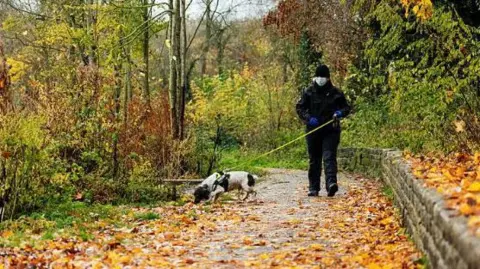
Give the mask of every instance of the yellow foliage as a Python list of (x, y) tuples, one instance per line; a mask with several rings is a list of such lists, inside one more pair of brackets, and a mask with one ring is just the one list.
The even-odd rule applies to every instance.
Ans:
[(277, 80), (281, 71), (279, 67), (273, 66), (257, 73), (246, 66), (239, 73), (234, 73), (225, 79), (218, 77), (207, 79), (192, 87), (193, 100), (188, 106), (187, 113), (189, 121), (194, 125), (207, 131), (211, 134), (216, 132), (217, 126), (221, 126), (222, 130), (246, 143), (253, 141), (259, 142), (254, 137), (271, 135), (275, 131), (291, 122), (294, 116), (294, 104), (297, 93), (296, 88)]
[(28, 68), (28, 65), (24, 62), (9, 58), (8, 60), (7, 58), (7, 63), (10, 67), (11, 68), (9, 72), (9, 73), (11, 76), (11, 82), (14, 83), (18, 81), (25, 75)]
[(254, 41), (254, 44), (256, 49), (259, 53), (261, 55), (265, 55), (271, 52), (272, 48), (271, 44), (265, 39), (258, 39)]
[(67, 183), (69, 176), (69, 174), (57, 173), (51, 177), (51, 182), (55, 184), (61, 185)]
[(52, 46), (57, 44), (68, 45), (73, 43), (73, 39), (77, 38), (77, 39), (82, 37), (82, 29), (74, 29), (70, 27), (65, 23), (58, 23), (56, 24), (52, 24), (48, 26), (42, 34), (42, 38), (36, 41), (39, 45), (43, 45), (43, 46), (47, 45)]
[(480, 192), (480, 182), (475, 182), (473, 183), (468, 187), (467, 191), (472, 192)]
[(432, 16), (433, 12), (433, 5), (431, 0), (401, 0), (402, 5), (406, 8), (406, 11), (405, 16), (408, 16), (409, 11), (411, 10), (416, 17), (423, 21), (424, 20), (428, 19)]
[[(39, 149), (43, 144), (46, 138), (42, 126), (46, 121), (44, 117), (39, 115), (30, 115), (20, 114), (16, 115), (10, 114), (0, 116), (0, 143), (9, 144), (15, 144), (16, 146), (23, 145), (27, 147)], [(12, 142), (15, 140), (16, 144)]]

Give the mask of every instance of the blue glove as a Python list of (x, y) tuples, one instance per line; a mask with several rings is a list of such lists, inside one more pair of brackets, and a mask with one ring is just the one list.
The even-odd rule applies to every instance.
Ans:
[(334, 111), (333, 118), (336, 119), (341, 119), (343, 115), (342, 111), (336, 111), (335, 113)]
[(319, 123), (318, 119), (314, 117), (310, 117), (309, 121), (308, 121), (307, 125), (311, 127), (315, 127), (319, 125)]

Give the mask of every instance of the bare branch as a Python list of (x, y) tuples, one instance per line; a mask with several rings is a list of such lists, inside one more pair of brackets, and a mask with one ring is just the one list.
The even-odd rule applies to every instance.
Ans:
[(11, 2), (11, 1), (6, 0), (5, 3), (11, 8), (19, 12), (24, 13), (38, 17), (40, 18), (38, 19), (45, 20), (47, 18), (51, 18), (51, 17), (28, 10), (23, 9), (18, 7), (12, 3)]
[(196, 36), (196, 34), (197, 34), (200, 27), (203, 21), (207, 11), (205, 10), (192, 36), (186, 49), (188, 51), (193, 41)]
[(44, 46), (35, 44), (33, 41), (29, 40), (25, 40), (19, 37), (16, 33), (14, 37), (10, 37), (5, 35), (2, 37), (6, 38), (4, 39), (15, 40), (19, 42), (24, 46), (25, 46), (42, 49), (59, 51), (60, 52), (66, 52), (66, 50), (61, 50), (63, 49), (48, 46)]
[(142, 34), (148, 27), (149, 29), (149, 23), (155, 20), (160, 17), (164, 16), (166, 14), (171, 13), (171, 10), (166, 10), (156, 15), (149, 19), (150, 20), (145, 21), (141, 24), (129, 34), (125, 36), (122, 40), (129, 40), (133, 35), (135, 39), (138, 35), (136, 35), (138, 31), (142, 31), (139, 33)]

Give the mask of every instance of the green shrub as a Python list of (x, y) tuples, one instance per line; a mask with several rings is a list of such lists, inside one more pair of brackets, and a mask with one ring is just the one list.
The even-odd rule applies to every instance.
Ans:
[(144, 161), (139, 163), (134, 167), (132, 172), (127, 181), (124, 189), (123, 202), (148, 204), (151, 203), (155, 204), (161, 202), (167, 201), (171, 199), (171, 191), (169, 187), (162, 183), (162, 181), (157, 172), (148, 161)]
[(431, 151), (476, 150), (480, 142), (480, 125), (478, 119), (480, 115), (480, 104), (478, 100), (478, 82), (480, 78), (480, 62), (477, 56), (480, 46), (477, 28), (466, 25), (451, 6), (437, 2), (432, 17), (425, 20), (418, 20), (413, 16), (406, 16), (400, 3), (393, 4), (386, 0), (376, 3), (365, 18), (373, 34), (366, 43), (358, 61), (352, 65), (344, 89), (349, 97), (354, 100), (355, 114), (345, 122), (345, 140), (349, 145), (360, 146), (393, 147), (415, 151)]
[(0, 116), (0, 170), (3, 171), (0, 175), (0, 200), (6, 201), (4, 218), (13, 218), (20, 212), (37, 208), (41, 206), (41, 199), (47, 195), (47, 191), (53, 183), (61, 188), (66, 187), (69, 183), (62, 177), (55, 177), (55, 167), (49, 146), (49, 138), (46, 134), (43, 129), (46, 120), (44, 117), (30, 114), (16, 113), (18, 114), (8, 114)]
[(261, 152), (277, 147), (303, 131), (295, 112), (295, 103), (298, 97), (298, 88), (293, 81), (282, 81), (278, 78), (283, 76), (281, 65), (275, 64), (253, 72), (247, 66), (240, 72), (234, 72), (228, 77), (216, 76), (198, 80), (193, 88), (193, 101), (188, 108), (188, 118), (192, 125), (192, 134), (195, 141), (191, 144), (196, 148), (190, 162), (200, 175), (204, 175), (213, 172), (213, 168), (219, 168), (218, 161), (224, 156), (223, 151), (235, 148), (246, 148), (253, 152)]

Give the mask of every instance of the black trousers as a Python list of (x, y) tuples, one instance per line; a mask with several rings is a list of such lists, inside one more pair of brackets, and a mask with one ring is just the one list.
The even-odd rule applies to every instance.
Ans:
[(306, 137), (309, 156), (309, 169), (308, 173), (309, 183), (309, 191), (320, 191), (320, 181), (322, 166), (322, 158), (324, 163), (326, 181), (325, 179), (326, 190), (331, 183), (337, 183), (337, 151), (340, 140), (340, 131), (332, 128), (327, 128), (329, 129), (316, 131)]

